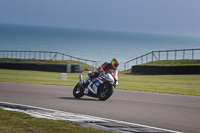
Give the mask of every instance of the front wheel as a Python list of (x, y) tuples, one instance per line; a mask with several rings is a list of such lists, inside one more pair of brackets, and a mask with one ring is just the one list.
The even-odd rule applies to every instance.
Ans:
[(84, 96), (84, 89), (81, 87), (80, 87), (79, 83), (74, 87), (73, 92), (73, 96), (76, 98), (80, 98)]
[(106, 100), (113, 94), (114, 90), (114, 86), (113, 86), (110, 84), (105, 84), (102, 89), (101, 89), (99, 94), (98, 97), (99, 100), (104, 101)]

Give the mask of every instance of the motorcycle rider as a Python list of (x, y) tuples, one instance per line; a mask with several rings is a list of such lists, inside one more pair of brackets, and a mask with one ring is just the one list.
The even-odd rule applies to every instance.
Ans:
[[(105, 74), (110, 73), (111, 73), (116, 70), (117, 70), (117, 68), (119, 65), (119, 60), (115, 58), (113, 58), (110, 63), (105, 62), (105, 63), (100, 66), (100, 67), (96, 69), (92, 72), (89, 72), (89, 76), (83, 81), (83, 87), (87, 82), (87, 81), (91, 79), (91, 77), (98, 77), (96, 76), (100, 74), (98, 73), (104, 73), (105, 71)], [(93, 82), (89, 82), (91, 83), (87, 86), (89, 87), (85, 89), (84, 94), (88, 94), (88, 91), (89, 89), (94, 91), (94, 93), (97, 93), (97, 88)], [(94, 89), (94, 90), (92, 89), (93, 87)]]

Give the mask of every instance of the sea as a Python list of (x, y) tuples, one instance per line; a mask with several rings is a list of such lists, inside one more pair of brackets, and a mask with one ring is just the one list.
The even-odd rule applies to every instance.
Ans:
[(80, 29), (70, 28), (52, 27), (38, 26), (22, 25), (4, 24), (0, 24), (0, 50), (4, 50), (35, 51), (51, 51), (63, 53), (69, 55), (76, 57), (81, 58), (103, 62), (109, 62), (113, 58), (118, 58), (121, 65), (125, 62), (144, 54), (148, 53), (152, 51), (163, 50), (186, 49), (193, 49), (200, 48), (200, 37), (196, 36), (184, 36), (176, 35), (156, 34), (148, 33), (126, 32), (114, 31), (94, 30)]

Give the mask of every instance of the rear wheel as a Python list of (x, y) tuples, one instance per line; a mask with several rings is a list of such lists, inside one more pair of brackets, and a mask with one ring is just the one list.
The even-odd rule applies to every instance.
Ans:
[(105, 83), (103, 87), (100, 91), (98, 97), (99, 100), (104, 101), (108, 99), (113, 93), (114, 92), (114, 88), (111, 84), (107, 83), (106, 84)]
[(80, 87), (79, 83), (74, 87), (73, 92), (73, 96), (76, 98), (80, 98), (84, 96), (84, 88), (82, 87)]

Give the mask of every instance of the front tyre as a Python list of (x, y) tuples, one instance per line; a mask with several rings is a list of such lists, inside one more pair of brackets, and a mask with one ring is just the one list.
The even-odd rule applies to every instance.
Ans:
[(106, 100), (113, 94), (114, 90), (114, 86), (113, 86), (110, 84), (105, 84), (104, 86), (100, 91), (99, 96), (98, 94), (98, 99), (101, 101), (105, 101)]
[(76, 98), (80, 98), (84, 96), (84, 89), (83, 88), (79, 86), (79, 83), (74, 87), (73, 92), (73, 96)]

